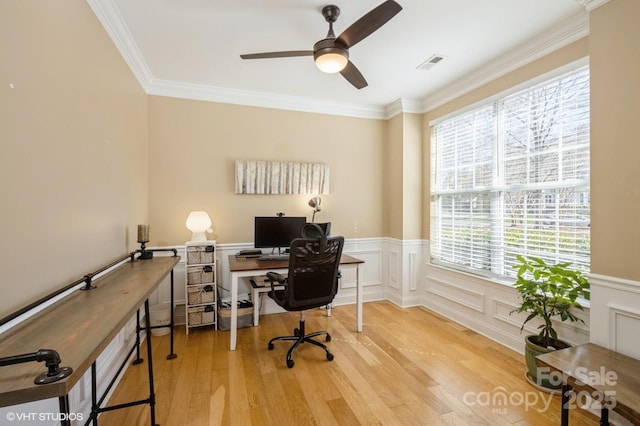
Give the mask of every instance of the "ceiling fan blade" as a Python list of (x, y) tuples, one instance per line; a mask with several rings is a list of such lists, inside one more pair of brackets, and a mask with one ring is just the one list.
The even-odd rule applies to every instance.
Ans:
[(346, 66), (340, 73), (341, 75), (355, 87), (358, 89), (361, 89), (369, 85), (356, 66), (349, 60)]
[(314, 51), (310, 50), (300, 50), (298, 51), (286, 51), (272, 52), (268, 52), (249, 54), (242, 54), (239, 56), (243, 59), (258, 59), (279, 58), (292, 57), (309, 56), (313, 56)]
[(387, 0), (360, 18), (339, 35), (336, 40), (349, 48), (356, 44), (374, 32), (387, 22), (403, 9), (401, 6), (393, 0)]

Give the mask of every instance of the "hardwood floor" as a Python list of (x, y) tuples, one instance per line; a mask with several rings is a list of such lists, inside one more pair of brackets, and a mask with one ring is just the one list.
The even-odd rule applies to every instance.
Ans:
[[(325, 329), (332, 334), (329, 345), (336, 358), (331, 362), (327, 361), (323, 350), (308, 344), (300, 346), (294, 355), (295, 365), (292, 369), (286, 368), (285, 357), (290, 342), (276, 342), (273, 352), (266, 349), (268, 340), (273, 336), (290, 334), (298, 322), (298, 313), (286, 313), (261, 316), (259, 327), (239, 329), (237, 351), (228, 352), (229, 332), (195, 329), (186, 337), (183, 327), (175, 327), (177, 360), (166, 360), (169, 336), (152, 336), (157, 404), (156, 421), (162, 426), (185, 425), (455, 425), (560, 425), (560, 397), (541, 392), (532, 387), (524, 378), (525, 364), (522, 356), (472, 331), (422, 308), (401, 309), (390, 302), (365, 303), (364, 328), (362, 333), (355, 333), (355, 306), (334, 307), (332, 317), (327, 317), (321, 309), (306, 312), (306, 331)], [(129, 367), (110, 400), (114, 404), (148, 396), (147, 369), (144, 363)], [(150, 423), (148, 405), (101, 414), (100, 425), (146, 425)], [(597, 425), (598, 419), (584, 410), (572, 410), (569, 417), (572, 424)]]

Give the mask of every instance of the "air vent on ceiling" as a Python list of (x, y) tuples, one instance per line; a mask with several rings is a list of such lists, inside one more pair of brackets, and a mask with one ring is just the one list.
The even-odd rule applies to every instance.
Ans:
[(444, 59), (444, 56), (442, 55), (435, 54), (428, 59), (417, 67), (417, 69), (424, 70), (426, 70), (432, 67), (437, 64)]

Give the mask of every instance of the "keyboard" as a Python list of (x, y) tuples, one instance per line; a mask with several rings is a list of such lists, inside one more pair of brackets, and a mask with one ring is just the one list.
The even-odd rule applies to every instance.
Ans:
[(263, 261), (288, 261), (289, 259), (289, 255), (287, 254), (265, 254), (258, 257), (258, 260)]

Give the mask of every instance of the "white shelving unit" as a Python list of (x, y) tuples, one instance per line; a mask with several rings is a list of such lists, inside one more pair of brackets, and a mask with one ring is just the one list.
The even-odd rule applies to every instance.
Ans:
[(185, 290), (186, 302), (185, 307), (186, 327), (187, 336), (191, 327), (212, 326), (215, 330), (217, 323), (217, 312), (216, 305), (217, 301), (216, 252), (215, 241), (205, 241), (203, 242), (185, 242), (186, 261), (185, 270)]

